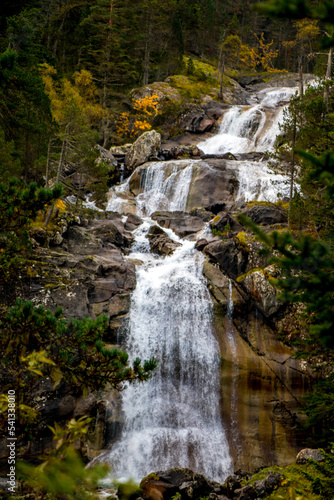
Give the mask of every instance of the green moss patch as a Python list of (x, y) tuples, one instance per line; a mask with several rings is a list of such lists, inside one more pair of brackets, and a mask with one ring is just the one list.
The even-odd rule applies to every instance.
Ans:
[(254, 485), (255, 482), (265, 479), (270, 472), (279, 472), (283, 477), (280, 486), (269, 495), (263, 498), (270, 500), (316, 500), (334, 498), (334, 455), (331, 459), (330, 455), (326, 454), (326, 461), (322, 462), (315, 462), (310, 460), (307, 464), (298, 465), (294, 463), (284, 468), (276, 466), (263, 469), (258, 473), (252, 476), (250, 480), (243, 484), (250, 484)]

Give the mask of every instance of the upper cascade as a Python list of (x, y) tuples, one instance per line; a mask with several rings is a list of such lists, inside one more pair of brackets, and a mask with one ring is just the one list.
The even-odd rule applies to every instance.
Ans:
[(283, 110), (287, 105), (292, 95), (297, 92), (297, 88), (293, 87), (282, 87), (271, 89), (264, 89), (257, 93), (255, 97), (258, 103), (251, 106), (234, 106), (227, 110), (224, 115), (217, 135), (205, 141), (199, 143), (198, 146), (205, 154), (223, 154), (229, 152), (233, 154), (255, 152), (253, 151), (262, 152), (274, 150), (273, 149), (276, 138), (280, 131), (279, 126), (283, 120)]

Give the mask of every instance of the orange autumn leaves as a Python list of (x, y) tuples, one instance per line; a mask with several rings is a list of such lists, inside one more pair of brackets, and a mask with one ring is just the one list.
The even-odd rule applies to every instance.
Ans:
[(117, 134), (121, 137), (129, 137), (134, 138), (143, 132), (151, 130), (152, 126), (151, 124), (152, 118), (158, 114), (158, 102), (159, 98), (157, 94), (153, 94), (152, 96), (147, 96), (134, 100), (133, 105), (134, 116), (132, 116), (127, 112), (122, 113), (117, 123)]

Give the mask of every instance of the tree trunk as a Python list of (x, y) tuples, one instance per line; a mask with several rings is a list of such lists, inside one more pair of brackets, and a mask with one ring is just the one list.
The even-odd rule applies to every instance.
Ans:
[(296, 133), (296, 116), (294, 116), (293, 127), (292, 149), (292, 159), (290, 171), (290, 186), (289, 201), (288, 222), (288, 226), (290, 229), (291, 215), (291, 204), (294, 194), (294, 187), (295, 165), (295, 155)]
[(56, 182), (59, 183), (60, 181), (63, 164), (65, 156), (67, 140), (66, 137), (67, 137), (67, 133), (64, 137), (62, 144), (62, 146), (60, 158), (58, 166), (57, 177)]
[(223, 98), (223, 80), (225, 65), (225, 53), (223, 56), (221, 70), (220, 80), (220, 84), (219, 99), (222, 100)]
[[(59, 183), (61, 178), (61, 174), (63, 166), (66, 151), (67, 137), (67, 131), (69, 126), (67, 126), (66, 129), (66, 133), (63, 139), (61, 153), (58, 168), (56, 182)], [(54, 202), (49, 209), (46, 218), (44, 225), (46, 227), (47, 227), (51, 218), (54, 208)]]
[(52, 141), (50, 136), (48, 143), (47, 157), (46, 168), (46, 174), (45, 187), (48, 188), (49, 180), (49, 173), (50, 155), (51, 143)]
[(223, 47), (223, 43), (221, 43), (219, 54), (218, 68), (217, 71), (217, 78), (219, 81), (219, 78), (222, 66)]
[(303, 62), (303, 58), (302, 54), (301, 54), (298, 59), (298, 63), (299, 81), (299, 91), (300, 97), (303, 97), (304, 93), (303, 80), (303, 67), (302, 69)]
[[(328, 58), (326, 74), (325, 79), (326, 81), (331, 79), (331, 75), (332, 61), (333, 48), (331, 47), (328, 54)], [(329, 93), (329, 88), (326, 84), (324, 92), (324, 98), (326, 109), (327, 111), (328, 107)]]
[(143, 66), (143, 80), (142, 84), (147, 86), (149, 79), (149, 65), (150, 61), (151, 43), (151, 22), (150, 13), (148, 13), (147, 18), (146, 35), (145, 44), (145, 48)]

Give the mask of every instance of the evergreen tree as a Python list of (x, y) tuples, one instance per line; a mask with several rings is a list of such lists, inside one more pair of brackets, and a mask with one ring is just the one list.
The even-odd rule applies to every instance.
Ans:
[(0, 183), (0, 290), (3, 297), (8, 296), (12, 284), (15, 283), (17, 276), (25, 266), (25, 259), (29, 257), (30, 250), (30, 244), (27, 230), (39, 211), (45, 209), (46, 205), (61, 197), (62, 189), (59, 185), (52, 190), (42, 188), (38, 188), (36, 183), (27, 184), (14, 178), (5, 183)]

